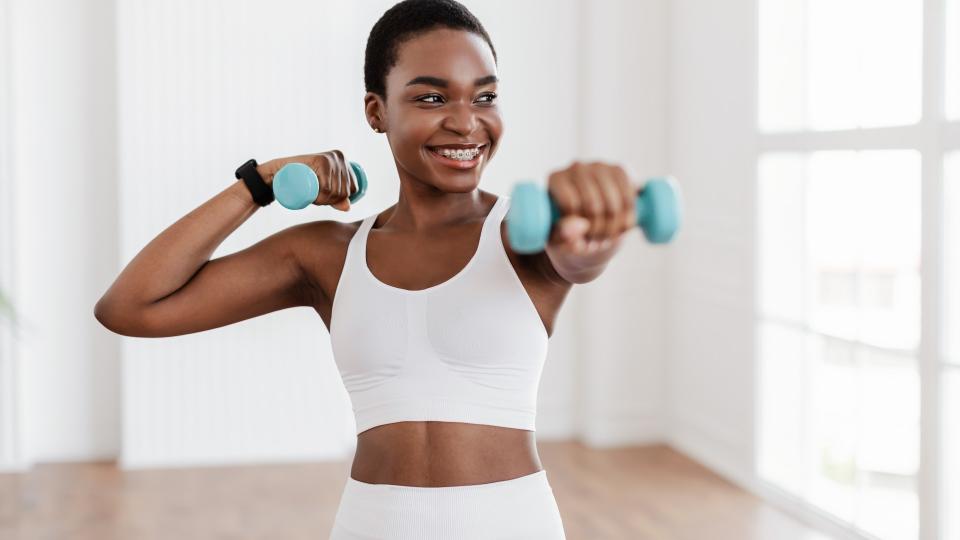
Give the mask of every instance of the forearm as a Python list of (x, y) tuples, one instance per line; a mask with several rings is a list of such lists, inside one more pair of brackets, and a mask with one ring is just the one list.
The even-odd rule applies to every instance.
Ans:
[[(210, 199), (175, 222), (150, 241), (125, 267), (97, 304), (96, 311), (135, 310), (164, 298), (183, 287), (209, 259), (218, 246), (259, 208), (242, 180), (235, 180), (232, 184)], [(272, 165), (263, 164), (257, 167), (266, 182), (272, 183)]]

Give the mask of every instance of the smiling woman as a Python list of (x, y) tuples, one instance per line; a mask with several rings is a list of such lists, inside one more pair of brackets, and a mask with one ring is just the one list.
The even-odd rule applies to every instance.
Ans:
[[(549, 336), (544, 320), (551, 322), (571, 284), (559, 279), (548, 282), (531, 264), (505, 249), (502, 226), (509, 200), (478, 190), (483, 170), (495, 154), (504, 129), (497, 98), (497, 54), (485, 29), (464, 6), (452, 0), (406, 0), (388, 9), (372, 29), (366, 46), (364, 111), (373, 130), (386, 134), (402, 184), (397, 204), (367, 218), (352, 232), (331, 310), (330, 333), (334, 356), (356, 414), (358, 437), (355, 459), (338, 507), (331, 539), (380, 538), (498, 538), (561, 539), (566, 536), (554, 495), (536, 451), (534, 425), (537, 392)], [(377, 340), (364, 339), (376, 327)]]

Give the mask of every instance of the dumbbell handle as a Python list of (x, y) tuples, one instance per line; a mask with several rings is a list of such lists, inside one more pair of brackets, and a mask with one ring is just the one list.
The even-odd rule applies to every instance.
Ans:
[[(634, 225), (642, 226), (649, 212), (647, 209), (646, 205), (642, 204), (643, 190), (636, 192), (635, 209), (635, 216)], [(562, 210), (560, 209), (552, 195), (549, 195), (550, 215), (550, 221), (549, 221), (551, 228), (563, 217)]]

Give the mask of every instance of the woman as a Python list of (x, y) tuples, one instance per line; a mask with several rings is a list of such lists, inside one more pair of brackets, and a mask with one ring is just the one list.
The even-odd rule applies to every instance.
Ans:
[[(235, 254), (207, 260), (223, 240), (269, 199), (246, 176), (159, 234), (127, 266), (96, 306), (97, 319), (116, 333), (146, 337), (175, 336), (214, 328), (293, 306), (313, 306), (329, 329), (334, 355), (357, 417), (357, 449), (333, 525), (331, 539), (376, 538), (565, 538), (557, 505), (536, 451), (534, 425), (537, 387), (554, 321), (571, 285), (596, 279), (619, 247), (622, 234), (633, 224), (635, 192), (622, 168), (599, 163), (576, 163), (549, 176), (548, 188), (564, 216), (551, 233), (545, 252), (521, 256), (509, 249), (504, 218), (510, 200), (479, 189), (481, 173), (497, 149), (504, 129), (497, 101), (497, 55), (484, 28), (466, 8), (452, 0), (406, 0), (389, 9), (373, 27), (367, 43), (365, 65), (365, 115), (373, 130), (386, 135), (395, 159), (401, 187), (397, 204), (353, 223), (324, 220), (289, 227)], [(306, 163), (316, 171), (323, 187), (315, 203), (346, 211), (356, 187), (342, 152), (334, 151), (271, 160), (252, 167), (267, 186), (281, 166), (292, 161)]]

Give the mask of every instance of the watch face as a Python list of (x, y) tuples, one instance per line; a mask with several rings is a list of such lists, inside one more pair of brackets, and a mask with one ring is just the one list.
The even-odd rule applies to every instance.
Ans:
[(255, 159), (251, 158), (237, 169), (235, 173), (236, 178), (241, 178), (241, 172), (245, 169), (249, 167), (256, 167), (257, 165)]

